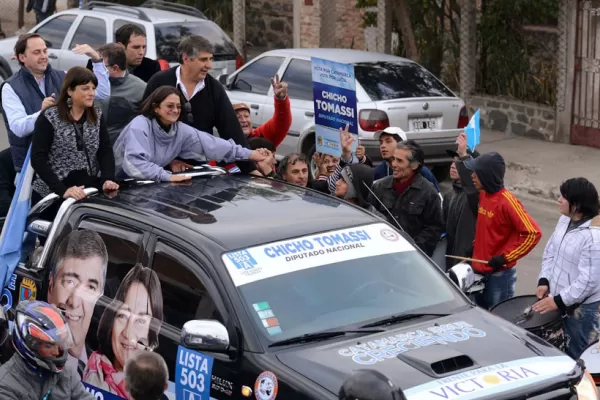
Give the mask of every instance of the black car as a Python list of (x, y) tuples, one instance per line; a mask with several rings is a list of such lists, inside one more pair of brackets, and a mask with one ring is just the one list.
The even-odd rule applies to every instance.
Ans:
[[(88, 389), (104, 399), (127, 397), (119, 384), (125, 360), (138, 349), (154, 350), (166, 358), (171, 381), (165, 396), (171, 399), (335, 399), (344, 379), (359, 368), (377, 369), (394, 381), (409, 399), (597, 399), (595, 387), (582, 366), (536, 336), (473, 305), (433, 262), (392, 226), (360, 208), (311, 190), (263, 178), (225, 175), (195, 178), (184, 184), (131, 183), (116, 193), (94, 193), (82, 201), (64, 200), (53, 222), (39, 219), (44, 202), (32, 210), (29, 230), (48, 237), (42, 252), (26, 265), (20, 265), (4, 294), (10, 308), (26, 298), (46, 299), (63, 309), (77, 345), (71, 366), (80, 372)], [(107, 247), (107, 260), (95, 253), (94, 239), (99, 236)]]

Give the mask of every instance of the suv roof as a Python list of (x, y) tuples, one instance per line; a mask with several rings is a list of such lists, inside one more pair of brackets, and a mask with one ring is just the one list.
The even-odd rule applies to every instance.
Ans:
[(274, 56), (294, 57), (307, 58), (314, 57), (334, 60), (338, 62), (350, 64), (365, 62), (382, 62), (380, 61), (408, 62), (412, 63), (413, 61), (408, 59), (388, 54), (367, 51), (347, 49), (329, 48), (291, 48), (289, 49), (278, 49), (265, 52), (260, 55), (263, 56), (267, 55)]
[(338, 229), (380, 221), (373, 216), (359, 208), (319, 192), (269, 179), (240, 176), (218, 176), (211, 178), (195, 178), (191, 182), (177, 185), (162, 183), (124, 185), (116, 197), (110, 198), (101, 193), (77, 203), (117, 206), (119, 210), (141, 212), (153, 219), (161, 219), (170, 231), (189, 230), (199, 233), (227, 250), (246, 248), (270, 242), (307, 235), (323, 231)]
[(159, 0), (148, 0), (138, 7), (118, 4), (106, 1), (96, 0), (92, 0), (83, 5), (82, 10), (87, 10), (104, 14), (132, 16), (132, 13), (142, 21), (154, 23), (160, 23), (182, 21), (189, 21), (208, 20), (202, 12), (195, 8), (190, 6), (167, 2)]

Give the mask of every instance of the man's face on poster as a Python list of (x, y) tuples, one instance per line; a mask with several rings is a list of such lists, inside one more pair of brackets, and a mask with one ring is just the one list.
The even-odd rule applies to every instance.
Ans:
[(56, 276), (50, 278), (48, 296), (48, 301), (59, 308), (65, 310), (64, 315), (73, 336), (74, 346), (69, 349), (69, 353), (73, 356), (79, 358), (85, 343), (85, 338), (87, 334), (95, 304), (101, 295), (105, 277), (103, 275), (103, 259), (99, 257), (92, 257), (87, 259), (67, 258), (57, 265)]

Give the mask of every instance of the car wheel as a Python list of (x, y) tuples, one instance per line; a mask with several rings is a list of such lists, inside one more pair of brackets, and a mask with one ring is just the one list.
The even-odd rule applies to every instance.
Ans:
[(441, 183), (449, 179), (450, 175), (450, 170), (451, 164), (447, 164), (449, 165), (443, 165), (435, 166), (432, 171), (438, 183)]
[(309, 163), (309, 168), (312, 180), (316, 180), (318, 177), (319, 172), (318, 167), (313, 158), (313, 156), (316, 151), (316, 145), (313, 144), (305, 155), (308, 159)]
[(0, 66), (0, 85), (10, 77), (10, 75), (5, 69)]

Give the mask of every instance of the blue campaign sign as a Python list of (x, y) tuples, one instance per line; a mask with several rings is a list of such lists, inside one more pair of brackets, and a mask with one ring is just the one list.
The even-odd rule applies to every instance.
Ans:
[(210, 400), (210, 394), (212, 371), (214, 359), (196, 351), (188, 349), (180, 345), (178, 349), (176, 371), (176, 398), (188, 400)]
[(465, 133), (467, 137), (467, 146), (472, 152), (479, 143), (480, 145), (480, 110), (477, 110), (469, 122), (469, 123), (465, 128)]
[(358, 143), (357, 105), (354, 66), (313, 57), (311, 58), (312, 66), (313, 93), (314, 103), (316, 141), (316, 151), (339, 157), (341, 154), (339, 128), (344, 128), (348, 124), (350, 133), (356, 135), (352, 150), (356, 150)]

